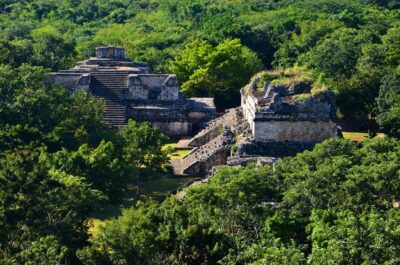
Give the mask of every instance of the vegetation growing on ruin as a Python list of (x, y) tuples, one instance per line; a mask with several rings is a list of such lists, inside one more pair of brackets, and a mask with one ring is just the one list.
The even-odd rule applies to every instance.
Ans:
[(249, 91), (251, 84), (256, 80), (258, 80), (255, 85), (256, 85), (256, 89), (261, 90), (268, 84), (283, 87), (288, 90), (294, 87), (301, 85), (307, 88), (303, 91), (300, 91), (300, 94), (294, 95), (294, 99), (302, 100), (319, 94), (328, 91), (329, 87), (328, 81), (324, 77), (323, 79), (323, 74), (319, 74), (301, 67), (295, 66), (295, 67), (283, 69), (284, 70), (272, 70), (262, 71), (256, 74), (252, 77), (250, 81), (244, 88), (245, 91)]

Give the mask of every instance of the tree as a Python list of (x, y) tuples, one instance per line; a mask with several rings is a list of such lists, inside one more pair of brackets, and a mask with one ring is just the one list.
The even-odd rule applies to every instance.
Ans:
[(69, 150), (76, 150), (81, 145), (87, 143), (91, 146), (97, 146), (102, 139), (110, 140), (113, 136), (111, 131), (101, 118), (105, 105), (83, 90), (78, 91), (72, 95), (62, 87), (53, 85), (49, 82), (48, 73), (44, 68), (26, 65), (15, 69), (5, 66), (0, 66), (0, 93), (2, 97), (0, 101), (0, 123), (2, 127), (0, 131), (0, 150), (14, 149), (24, 146), (37, 146), (46, 145), (50, 152), (58, 151), (63, 147)]
[(85, 179), (86, 182), (91, 184), (91, 187), (102, 192), (112, 203), (122, 199), (128, 187), (128, 185), (134, 181), (130, 176), (131, 170), (127, 161), (123, 159), (122, 152), (111, 142), (102, 141), (97, 147), (91, 148), (86, 144), (81, 145), (77, 151), (69, 151), (65, 148), (53, 154), (51, 154), (49, 159), (52, 161), (52, 165), (55, 170), (63, 170), (69, 174), (79, 176)]
[(396, 72), (385, 77), (382, 84), (379, 95), (377, 99), (378, 111), (378, 122), (384, 132), (391, 136), (395, 137), (400, 138), (400, 74)]
[(351, 118), (355, 120), (362, 121), (375, 118), (376, 116), (376, 99), (379, 94), (380, 87), (382, 78), (385, 74), (385, 69), (381, 69), (377, 67), (364, 66), (359, 68), (349, 79), (344, 79), (335, 83), (335, 88), (337, 95), (335, 100), (340, 111), (345, 118)]
[(50, 255), (48, 259), (63, 259), (67, 251), (71, 258), (77, 248), (81, 247), (87, 238), (87, 222), (88, 214), (103, 198), (100, 192), (91, 188), (82, 178), (68, 174), (62, 171), (52, 170), (44, 150), (30, 150), (26, 149), (8, 154), (0, 159), (0, 234), (1, 256), (15, 263), (20, 263), (30, 257), (43, 259), (46, 257), (38, 257), (46, 244)]
[(66, 263), (66, 257), (68, 253), (68, 248), (60, 244), (56, 237), (52, 236), (41, 237), (38, 241), (33, 241), (28, 249), (24, 249), (20, 254), (20, 261), (27, 265), (41, 264), (56, 265)]
[(309, 260), (309, 264), (366, 264), (393, 264), (400, 261), (396, 254), (400, 248), (398, 241), (400, 237), (398, 229), (398, 223), (400, 220), (400, 213), (394, 209), (384, 212), (373, 209), (372, 211), (358, 215), (350, 211), (344, 210), (338, 212), (326, 210), (327, 211), (316, 210), (311, 217), (311, 223), (309, 227), (311, 234), (310, 238), (313, 242), (313, 248)]
[(358, 38), (358, 32), (354, 29), (341, 28), (332, 33), (329, 37), (326, 38), (302, 57), (300, 61), (304, 62), (306, 65), (323, 73), (328, 77), (337, 78), (342, 76), (346, 77), (350, 77), (354, 70), (361, 51), (361, 42)]
[(182, 84), (181, 87), (184, 92), (190, 96), (204, 96), (215, 97), (216, 103), (220, 109), (227, 107), (236, 105), (239, 101), (240, 97), (240, 88), (246, 84), (252, 75), (262, 68), (261, 62), (257, 57), (255, 53), (244, 47), (238, 39), (227, 40), (213, 48), (207, 41), (198, 40), (186, 46), (180, 55), (175, 58), (170, 67), (170, 71), (176, 73), (180, 79)]
[(122, 139), (122, 152), (123, 158), (126, 164), (129, 165), (131, 172), (131, 177), (136, 180), (138, 187), (141, 182), (152, 178), (157, 178), (171, 171), (168, 153), (169, 152), (161, 148), (168, 142), (168, 138), (158, 129), (151, 126), (151, 124), (146, 122), (139, 125), (134, 120), (129, 120), (127, 125), (120, 130), (119, 134)]
[(55, 71), (66, 68), (71, 65), (72, 59), (74, 55), (74, 45), (71, 41), (67, 40), (54, 28), (50, 26), (45, 27), (36, 29), (32, 32), (33, 46), (34, 55), (33, 58), (34, 64), (43, 66), (51, 69)]

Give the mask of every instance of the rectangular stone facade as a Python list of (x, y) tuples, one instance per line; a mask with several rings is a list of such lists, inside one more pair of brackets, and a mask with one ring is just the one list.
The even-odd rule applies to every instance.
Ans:
[(254, 140), (259, 142), (276, 141), (287, 141), (310, 142), (321, 142), (325, 140), (336, 136), (336, 126), (334, 122), (316, 121), (260, 121), (252, 124), (252, 129), (254, 136)]
[(125, 97), (129, 100), (147, 100), (170, 101), (174, 101), (179, 100), (179, 87), (176, 75), (158, 74), (134, 74), (128, 76), (128, 90)]
[(191, 131), (191, 128), (192, 124), (188, 122), (151, 122), (153, 126), (159, 129), (165, 134), (173, 137), (175, 136), (177, 137), (183, 135), (190, 135)]

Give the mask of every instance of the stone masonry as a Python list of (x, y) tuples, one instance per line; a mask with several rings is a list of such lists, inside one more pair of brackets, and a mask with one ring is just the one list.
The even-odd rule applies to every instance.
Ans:
[(81, 89), (89, 91), (96, 97), (104, 100), (105, 106), (104, 120), (117, 130), (126, 124), (129, 118), (141, 122), (148, 121), (168, 135), (175, 137), (191, 135), (194, 129), (202, 127), (215, 116), (215, 108), (213, 98), (186, 98), (184, 94), (179, 91), (179, 85), (176, 75), (170, 74), (151, 74), (147, 63), (133, 61), (125, 57), (125, 48), (109, 46), (110, 47), (97, 47), (96, 56), (79, 63), (73, 68), (52, 74), (53, 82), (62, 85), (72, 92)]
[[(305, 150), (311, 149), (318, 143), (332, 137), (340, 136), (340, 132), (335, 124), (336, 118), (336, 111), (332, 95), (327, 91), (323, 91), (314, 95), (310, 92), (311, 84), (303, 82), (293, 82), (290, 86), (278, 85), (267, 82), (260, 88), (258, 83), (261, 79), (255, 78), (250, 84), (241, 90), (242, 98), (242, 103), (240, 108), (228, 110), (225, 115), (209, 122), (206, 127), (190, 140), (188, 146), (196, 146), (189, 154), (184, 157), (179, 165), (180, 173), (205, 177), (213, 167), (222, 165), (237, 166), (244, 166), (250, 163), (254, 163), (258, 165), (273, 164), (282, 157), (293, 156)], [(230, 133), (230, 140), (222, 144), (227, 129)]]

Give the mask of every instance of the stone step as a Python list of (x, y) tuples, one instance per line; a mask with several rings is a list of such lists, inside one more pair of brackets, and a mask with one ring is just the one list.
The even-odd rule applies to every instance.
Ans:
[(127, 78), (128, 72), (96, 72), (91, 75), (92, 78), (90, 86), (90, 89), (96, 98), (102, 98), (105, 103), (105, 111), (103, 115), (103, 119), (114, 128), (118, 129), (125, 125), (126, 125), (126, 105), (123, 101), (124, 92), (127, 88)]

